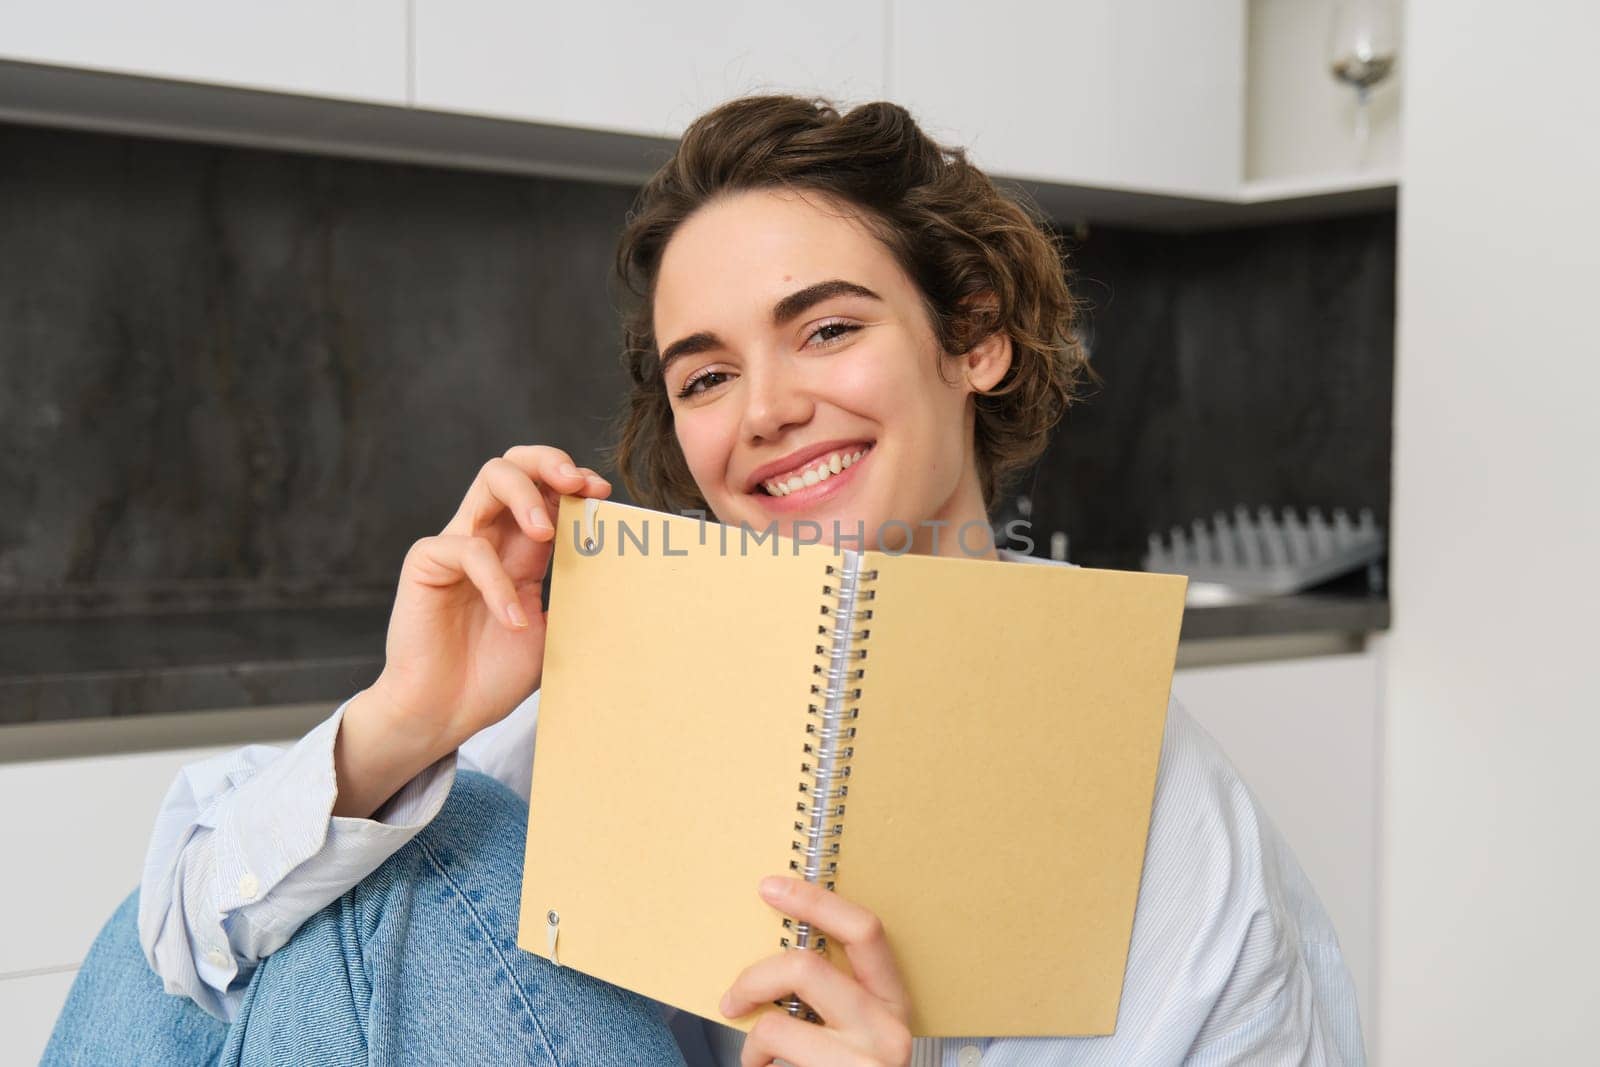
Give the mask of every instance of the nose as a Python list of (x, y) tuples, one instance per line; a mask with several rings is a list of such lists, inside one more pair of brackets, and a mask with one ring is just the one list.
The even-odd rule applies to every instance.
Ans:
[(745, 401), (741, 430), (746, 443), (769, 443), (779, 438), (790, 429), (808, 422), (814, 411), (814, 401), (788, 360), (779, 356), (752, 361), (745, 369), (743, 390)]

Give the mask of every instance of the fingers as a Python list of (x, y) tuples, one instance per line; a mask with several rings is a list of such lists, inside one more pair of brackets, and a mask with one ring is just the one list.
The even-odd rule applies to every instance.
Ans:
[(762, 880), (760, 889), (763, 899), (785, 914), (810, 923), (821, 930), (844, 948), (856, 981), (902, 1016), (909, 1010), (909, 998), (881, 922), (872, 911), (818, 885), (798, 878), (775, 876)]
[(852, 1029), (860, 1028), (888, 1014), (872, 1002), (869, 994), (816, 951), (790, 949), (762, 959), (743, 970), (723, 997), (722, 1012), (730, 1018), (739, 1018), (757, 1009), (795, 994), (820, 1015), (828, 1025)]
[(490, 612), (510, 630), (526, 630), (530, 624), (515, 584), (508, 575), (495, 548), (484, 538), (449, 534), (420, 539), (409, 551), (404, 569), (409, 569), (422, 583), (441, 587), (457, 584), (464, 574), (479, 592)]
[(554, 522), (561, 494), (603, 497), (609, 496), (611, 484), (590, 468), (577, 466), (565, 451), (549, 446), (517, 446), (483, 464), (445, 533), (473, 535), (495, 521), (502, 512), (509, 511), (516, 525), (534, 541), (552, 541), (554, 536)]
[[(741, 1051), (740, 1067), (766, 1067), (775, 1060), (804, 1065), (825, 1064), (831, 1067), (875, 1067), (884, 1061), (870, 1057), (849, 1045), (834, 1031), (773, 1011), (762, 1016), (748, 1034)], [(906, 1062), (901, 1060), (889, 1060), (895, 1063)]]
[(543, 491), (523, 470), (504, 458), (497, 457), (486, 464), (480, 473), (480, 480), (487, 491), (481, 512), (473, 517), (474, 528), (490, 519), (502, 508), (509, 510), (517, 524), (534, 541), (548, 541), (554, 538), (554, 512)]
[(513, 446), (502, 458), (522, 471), (547, 489), (546, 496), (551, 505), (549, 517), (554, 520), (554, 507), (562, 493), (603, 498), (609, 494), (611, 487), (610, 482), (589, 467), (577, 465), (565, 451), (549, 446)]

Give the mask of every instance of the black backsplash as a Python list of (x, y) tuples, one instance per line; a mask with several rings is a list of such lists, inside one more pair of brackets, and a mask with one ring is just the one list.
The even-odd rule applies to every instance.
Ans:
[(0, 125), (0, 589), (34, 590), (62, 585), (119, 590), (103, 606), (175, 585), (234, 603), (288, 582), (294, 603), (361, 589), (388, 597), (408, 545), (445, 525), (482, 462), (518, 442), (554, 443), (593, 463), (622, 390), (618, 318), (608, 284), (616, 235), (634, 189)]
[[(245, 603), (253, 591), (293, 587), (287, 598), (387, 596), (409, 543), (443, 526), (480, 463), (515, 442), (553, 442), (594, 463), (622, 386), (610, 257), (634, 189), (0, 124), (0, 611), (134, 610), (152, 595)], [(1041, 552), (1052, 528), (1070, 533), (1074, 559), (1096, 565), (1135, 566), (1147, 532), (1237, 503), (1370, 506), (1387, 522), (1394, 303), (1395, 217), (1391, 214), (1183, 236), (1096, 228), (1073, 256), (1081, 294), (1094, 305), (1092, 349), (1105, 389), (1069, 413), (1029, 485)]]
[(1390, 213), (1182, 235), (1099, 228), (1071, 242), (1075, 290), (1090, 306), (1085, 336), (1104, 385), (1065, 417), (1035, 472), (1020, 488), (1031, 495), (1036, 538), (1043, 552), (1053, 529), (1068, 532), (1073, 560), (1096, 566), (1137, 567), (1149, 534), (1243, 504), (1252, 506), (1370, 509), (1387, 529), (1390, 475), (1395, 299), (1396, 214)]

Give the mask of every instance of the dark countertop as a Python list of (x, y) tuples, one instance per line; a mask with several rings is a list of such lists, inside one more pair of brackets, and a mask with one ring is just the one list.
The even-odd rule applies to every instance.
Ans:
[(1325, 593), (1302, 594), (1222, 605), (1190, 606), (1185, 611), (1180, 640), (1186, 642), (1226, 638), (1257, 637), (1319, 633), (1367, 634), (1387, 630), (1390, 623), (1390, 606), (1387, 596), (1374, 594), (1356, 595)]
[[(62, 619), (0, 619), (0, 725), (342, 700), (369, 684), (379, 673), (389, 612), (387, 603), (295, 609), (250, 609)], [(1183, 643), (1217, 639), (1324, 633), (1365, 634), (1389, 628), (1390, 609), (1386, 596), (1339, 593), (1308, 593), (1268, 600), (1186, 609), (1181, 635)]]
[(304, 609), (262, 609), (58, 619), (0, 619), (0, 724), (8, 724), (340, 700), (369, 685), (382, 666), (389, 607), (385, 606), (326, 606)]

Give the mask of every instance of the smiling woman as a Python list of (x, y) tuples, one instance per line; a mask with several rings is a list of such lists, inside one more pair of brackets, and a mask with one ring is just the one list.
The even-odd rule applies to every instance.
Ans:
[[(608, 496), (610, 483), (557, 447), (520, 444), (485, 462), (442, 532), (416, 541), (401, 570), (381, 675), (288, 751), (256, 745), (183, 768), (157, 819), (140, 889), (108, 923), (80, 972), (45, 1058), (47, 1063), (425, 1062), (583, 1064), (837, 1065), (1360, 1063), (1364, 1057), (1352, 985), (1329, 922), (1297, 863), (1224, 757), (1177, 703), (1170, 703), (1115, 1034), (912, 1039), (908, 995), (889, 931), (870, 909), (816, 884), (778, 876), (758, 889), (775, 913), (809, 923), (847, 950), (848, 974), (811, 951), (780, 951), (731, 976), (722, 1011), (732, 1019), (763, 1011), (750, 1033), (679, 1014), (515, 947), (547, 618), (540, 603), (561, 495)], [(1076, 312), (1057, 249), (1043, 226), (953, 149), (929, 140), (900, 106), (875, 102), (842, 114), (824, 101), (766, 95), (733, 101), (699, 119), (640, 197), (622, 240), (617, 266), (638, 299), (624, 326), (630, 384), (614, 458), (635, 497), (663, 509), (705, 508), (723, 522), (792, 532), (802, 518), (835, 541), (899, 552), (974, 554), (956, 531), (981, 524), (1011, 478), (1034, 459), (1089, 371), (1074, 335)], [(816, 1010), (815, 1020), (769, 1009), (793, 997)], [(715, 649), (703, 663), (685, 664), (716, 684)], [(942, 862), (924, 878), (968, 877)]]

